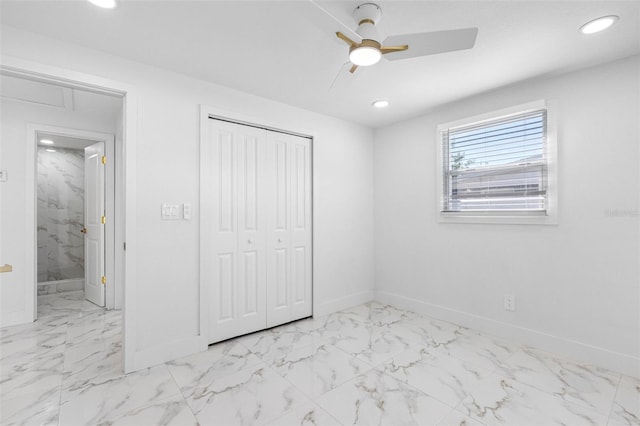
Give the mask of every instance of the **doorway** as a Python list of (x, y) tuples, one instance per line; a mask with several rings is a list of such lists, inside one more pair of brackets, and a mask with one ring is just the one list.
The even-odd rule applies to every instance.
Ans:
[[(115, 168), (115, 194), (106, 194), (115, 200), (116, 211), (107, 213), (112, 219), (106, 225), (115, 227), (115, 232), (107, 233), (107, 246), (111, 235), (113, 239), (115, 275), (112, 279), (119, 289), (114, 293), (116, 286), (107, 286), (106, 306), (113, 301), (115, 309), (122, 309), (124, 317), (122, 343), (125, 372), (131, 372), (143, 366), (137, 355), (135, 286), (136, 268), (136, 156), (138, 89), (131, 84), (15, 58), (4, 57), (0, 68), (0, 78), (13, 78), (12, 84), (0, 84), (3, 104), (6, 99), (4, 89), (11, 89), (9, 96), (15, 95), (11, 102), (17, 111), (12, 112), (2, 107), (2, 162), (0, 169), (0, 231), (3, 236), (0, 250), (4, 266), (0, 278), (2, 289), (0, 326), (4, 327), (32, 322), (36, 314), (36, 257), (37, 253), (36, 224), (36, 194), (35, 129), (33, 123), (53, 123), (70, 128), (101, 128), (93, 125), (103, 117), (103, 109), (87, 108), (87, 114), (98, 118), (85, 127), (69, 122), (73, 111), (80, 106), (72, 91), (77, 90), (79, 94), (93, 94), (111, 98), (118, 106), (116, 119), (114, 164)], [(39, 99), (28, 99), (36, 92), (28, 87), (44, 85), (48, 88)], [(22, 110), (35, 104), (42, 107), (41, 112), (27, 117)], [(63, 121), (53, 122), (48, 114), (56, 115)], [(14, 206), (25, 206), (18, 209)]]
[[(46, 296), (64, 293), (68, 296), (84, 299), (99, 307), (105, 307), (105, 290), (108, 282), (107, 275), (114, 276), (114, 257), (107, 258), (106, 236), (113, 231), (113, 227), (106, 228), (107, 210), (113, 211), (113, 199), (107, 199), (106, 193), (114, 193), (114, 181), (112, 171), (107, 163), (107, 152), (113, 152), (113, 135), (86, 132), (81, 136), (76, 135), (72, 129), (59, 129), (55, 132), (49, 127), (48, 131), (36, 131), (37, 183), (37, 295), (40, 301)], [(46, 309), (47, 304), (37, 303), (39, 310)]]

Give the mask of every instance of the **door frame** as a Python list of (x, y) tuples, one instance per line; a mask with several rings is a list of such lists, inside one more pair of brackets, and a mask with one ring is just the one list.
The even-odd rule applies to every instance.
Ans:
[(36, 217), (35, 245), (36, 249), (35, 291), (34, 310), (33, 319), (37, 319), (37, 185), (38, 133), (44, 133), (62, 136), (66, 136), (104, 143), (104, 154), (107, 158), (105, 173), (105, 184), (104, 203), (106, 220), (104, 238), (105, 276), (107, 281), (105, 291), (105, 308), (110, 309), (121, 309), (122, 301), (116, 299), (118, 287), (118, 282), (114, 277), (121, 276), (123, 269), (122, 262), (115, 262), (116, 257), (115, 242), (117, 238), (116, 231), (120, 232), (120, 239), (125, 238), (122, 234), (123, 229), (116, 229), (115, 213), (124, 200), (115, 198), (123, 193), (123, 187), (116, 191), (115, 180), (116, 170), (121, 173), (121, 167), (115, 160), (115, 138), (114, 134), (42, 124), (31, 123), (27, 124), (27, 158), (31, 158), (31, 149), (35, 160), (33, 172), (27, 169), (27, 179), (26, 184), (27, 188), (34, 186)]
[[(137, 357), (136, 321), (137, 295), (136, 283), (137, 269), (136, 265), (137, 253), (136, 224), (137, 220), (136, 201), (136, 156), (138, 113), (138, 89), (133, 85), (67, 69), (47, 65), (6, 55), (0, 55), (0, 70), (3, 74), (75, 88), (119, 96), (123, 99), (122, 126), (122, 140), (116, 140), (116, 164), (121, 164), (120, 173), (116, 177), (116, 196), (124, 201), (116, 212), (114, 222), (117, 236), (122, 236), (123, 240), (115, 243), (121, 256), (116, 256), (114, 263), (121, 265), (123, 273), (121, 278), (124, 292), (123, 309), (123, 361), (125, 373), (132, 372), (144, 365)], [(33, 245), (36, 219), (34, 202), (35, 197), (27, 195), (25, 236)], [(32, 265), (26, 271), (29, 282), (35, 281), (35, 264), (37, 245), (28, 248), (26, 253), (27, 263)], [(35, 305), (31, 302), (35, 300), (34, 290), (35, 286), (25, 285), (26, 298), (25, 315), (33, 318)], [(27, 171), (34, 166), (34, 157), (29, 157), (26, 162)], [(33, 185), (26, 190), (34, 190)]]

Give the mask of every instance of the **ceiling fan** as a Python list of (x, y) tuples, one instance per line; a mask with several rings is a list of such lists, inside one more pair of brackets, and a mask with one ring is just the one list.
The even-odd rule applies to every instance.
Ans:
[(341, 29), (334, 34), (349, 46), (349, 59), (352, 64), (349, 72), (354, 73), (359, 66), (368, 66), (376, 64), (383, 57), (389, 60), (399, 60), (473, 48), (478, 30), (477, 28), (469, 28), (388, 36), (383, 41), (376, 26), (382, 18), (382, 9), (374, 3), (365, 3), (358, 6), (353, 13), (353, 17), (358, 26), (355, 31), (350, 28), (313, 0), (308, 0), (333, 21), (332, 26)]

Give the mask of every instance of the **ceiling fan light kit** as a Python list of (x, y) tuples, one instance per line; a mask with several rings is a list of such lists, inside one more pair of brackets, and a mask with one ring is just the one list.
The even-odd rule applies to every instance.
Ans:
[(350, 61), (355, 65), (360, 66), (368, 66), (376, 64), (382, 57), (379, 43), (372, 40), (368, 40), (364, 39), (360, 46), (351, 47), (349, 57)]

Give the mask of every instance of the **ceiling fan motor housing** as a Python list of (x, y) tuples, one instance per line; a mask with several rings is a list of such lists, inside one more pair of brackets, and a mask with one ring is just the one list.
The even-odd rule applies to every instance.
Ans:
[(356, 33), (361, 36), (363, 40), (372, 40), (380, 43), (380, 36), (376, 26), (380, 21), (382, 17), (382, 11), (380, 7), (373, 3), (365, 3), (358, 6), (353, 13), (354, 20), (358, 23), (358, 28), (356, 29)]

